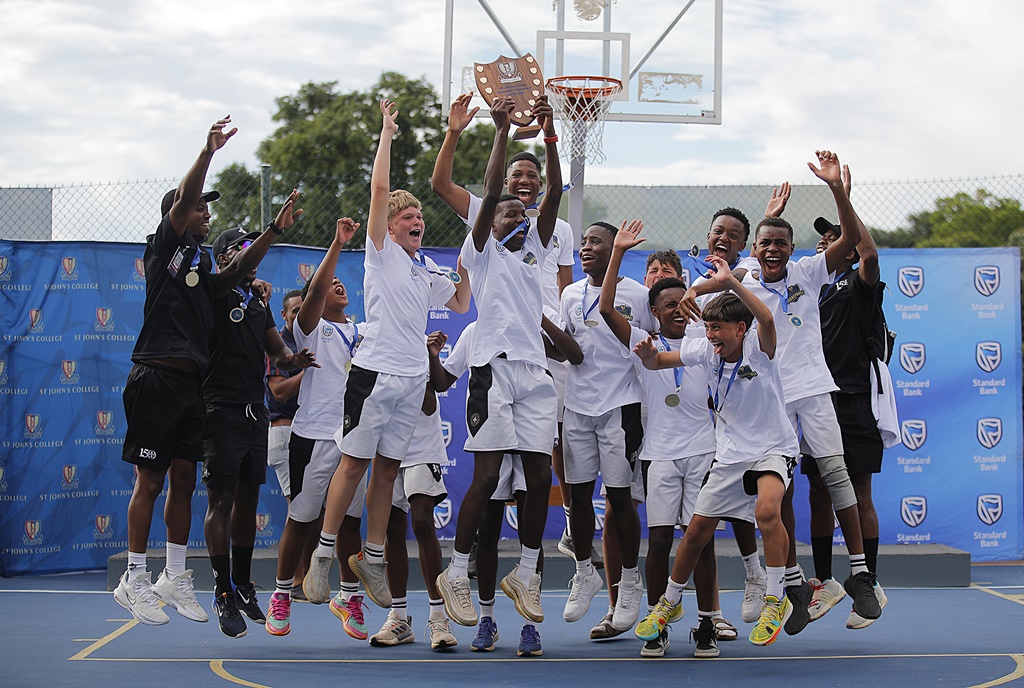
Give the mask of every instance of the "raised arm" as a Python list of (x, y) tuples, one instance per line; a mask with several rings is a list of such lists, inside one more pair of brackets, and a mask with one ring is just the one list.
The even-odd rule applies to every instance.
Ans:
[(309, 335), (317, 326), (325, 308), (326, 296), (334, 281), (338, 257), (341, 249), (352, 237), (360, 225), (347, 217), (337, 220), (336, 235), (315, 273), (312, 279), (295, 321), (305, 335)]
[(289, 370), (304, 369), (310, 367), (320, 367), (315, 361), (315, 356), (306, 349), (293, 353), (285, 344), (280, 334), (276, 328), (271, 327), (265, 330), (265, 343), (266, 351), (272, 365), (283, 370)]
[(491, 152), (485, 172), (484, 189), (480, 212), (475, 220), (472, 230), (474, 245), (477, 252), (482, 252), (491, 236), (495, 211), (500, 197), (504, 175), (504, 164), (507, 147), (511, 113), (515, 106), (513, 100), (498, 98), (491, 105), (491, 116), (495, 126), (495, 134)]
[(765, 210), (765, 217), (781, 217), (789, 200), (791, 192), (791, 188), (789, 182), (783, 182), (780, 187), (773, 188), (773, 191)]
[(367, 219), (367, 234), (377, 251), (381, 251), (387, 238), (388, 204), (390, 189), (390, 162), (391, 144), (398, 127), (396, 121), (398, 114), (394, 102), (384, 99), (379, 102), (382, 115), (382, 128), (371, 176), (371, 195), (370, 208)]
[(646, 238), (638, 236), (643, 228), (643, 223), (637, 219), (628, 223), (624, 221), (615, 237), (612, 250), (606, 270), (601, 289), (598, 308), (599, 312), (613, 333), (623, 346), (629, 348), (631, 339), (632, 327), (622, 314), (615, 310), (614, 303), (621, 261), (626, 251), (644, 242)]
[(563, 185), (557, 147), (558, 138), (554, 126), (553, 112), (546, 96), (541, 96), (537, 101), (533, 111), (538, 123), (543, 129), (545, 148), (545, 160), (546, 190), (538, 208), (539, 214), (536, 224), (539, 237), (544, 247), (548, 247), (555, 228), (555, 224), (561, 199)]
[(472, 295), (468, 272), (462, 265), (461, 260), (461, 255), (457, 260), (456, 272), (460, 276), (460, 280), (455, 286), (455, 293), (446, 304), (446, 307), (457, 313), (466, 313), (469, 309)]
[(457, 378), (445, 369), (440, 361), (439, 354), (447, 341), (447, 335), (440, 330), (427, 335), (427, 344), (429, 363), (429, 381), (432, 388), (437, 392), (444, 392), (456, 382)]
[[(550, 320), (544, 315), (542, 315), (542, 332), (546, 335), (547, 339), (558, 353), (573, 365), (578, 365), (584, 361), (584, 355), (576, 340), (564, 330), (560, 329)], [(562, 360), (557, 357), (556, 360)]]
[(833, 195), (837, 208), (841, 229), (841, 236), (825, 250), (827, 270), (831, 273), (844, 261), (846, 257), (858, 244), (861, 238), (861, 226), (854, 210), (843, 182), (840, 161), (834, 153), (827, 151), (815, 151), (821, 168), (808, 161), (808, 166), (813, 174), (826, 183)]
[(470, 193), (464, 188), (454, 183), (452, 179), (452, 173), (456, 148), (461, 134), (470, 123), (480, 108), (468, 109), (473, 93), (459, 95), (452, 104), (448, 119), (448, 128), (433, 169), (431, 180), (432, 191), (447, 205), (462, 218), (468, 218), (470, 199)]
[(228, 140), (237, 132), (237, 127), (224, 132), (232, 117), (228, 115), (213, 124), (208, 133), (206, 142), (198, 157), (183, 178), (174, 197), (174, 201), (168, 214), (175, 233), (180, 237), (185, 233), (190, 216), (199, 201), (209, 166), (215, 152), (224, 146)]
[[(860, 242), (857, 246), (857, 251), (860, 257), (858, 270), (861, 280), (870, 285), (876, 284), (880, 278), (880, 273), (878, 259), (878, 249), (872, 236), (857, 215), (857, 220), (861, 234)], [(844, 164), (842, 168), (842, 178), (844, 189), (849, 197), (852, 189), (852, 177), (848, 165)]]
[(645, 368), (652, 370), (666, 369), (682, 366), (680, 351), (658, 351), (654, 345), (651, 337), (647, 337), (636, 345), (633, 350), (634, 354), (640, 359)]
[(747, 307), (752, 313), (758, 324), (757, 328), (760, 350), (770, 358), (774, 358), (777, 338), (774, 320), (771, 310), (733, 275), (727, 263), (717, 256), (708, 256), (709, 260), (714, 266), (716, 270), (710, 281), (720, 282), (727, 289), (731, 289)]

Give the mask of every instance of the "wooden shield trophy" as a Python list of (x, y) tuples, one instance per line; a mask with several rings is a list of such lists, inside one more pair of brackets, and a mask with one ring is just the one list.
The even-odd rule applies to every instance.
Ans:
[(474, 75), (478, 90), (489, 107), (498, 96), (514, 100), (515, 107), (510, 121), (518, 126), (513, 138), (518, 140), (535, 137), (541, 130), (540, 125), (530, 125), (535, 120), (532, 111), (537, 99), (544, 94), (544, 80), (539, 65), (533, 56), (529, 53), (519, 58), (509, 58), (503, 55), (493, 62), (485, 64), (474, 63)]

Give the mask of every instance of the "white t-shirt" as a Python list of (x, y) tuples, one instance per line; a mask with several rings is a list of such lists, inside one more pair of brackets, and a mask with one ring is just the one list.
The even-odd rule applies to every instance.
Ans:
[(455, 286), (447, 277), (427, 271), (438, 270), (436, 263), (419, 252), (427, 268), (417, 265), (399, 245), (389, 238), (384, 239), (382, 250), (378, 252), (372, 241), (367, 237), (364, 258), (364, 298), (366, 318), (364, 338), (356, 353), (353, 364), (365, 369), (393, 375), (413, 376), (425, 373), (428, 368), (428, 356), (424, 342), (429, 307), (445, 305), (455, 293)]
[(298, 350), (308, 348), (315, 356), (319, 368), (311, 367), (305, 370), (298, 395), (299, 408), (292, 422), (292, 431), (303, 438), (317, 440), (332, 439), (336, 431), (343, 426), (344, 410), (344, 393), (348, 376), (347, 364), (352, 360), (352, 350), (357, 342), (357, 338), (363, 334), (364, 326), (349, 322), (336, 324), (321, 318), (316, 327), (309, 335), (304, 334), (297, 322), (292, 330)]
[[(766, 284), (776, 292), (768, 290), (749, 272), (742, 283), (770, 308), (774, 317), (777, 336), (776, 355), (778, 359), (787, 403), (838, 389), (827, 366), (823, 353), (818, 296), (821, 287), (831, 281), (827, 268), (825, 254), (821, 253), (788, 263), (786, 277), (779, 282)], [(788, 295), (788, 313), (784, 312), (780, 300), (780, 295)], [(792, 315), (802, 323), (798, 328), (791, 320)]]
[[(560, 266), (573, 266), (575, 262), (573, 250), (574, 244), (574, 239), (571, 227), (566, 221), (558, 218), (555, 223), (555, 229), (548, 247), (546, 259), (543, 263), (544, 280), (543, 285), (543, 302), (545, 307), (557, 311), (559, 307), (560, 297), (557, 277)], [(477, 217), (481, 204), (480, 198), (470, 192), (470, 200), (468, 217), (463, 219), (471, 228)], [(536, 219), (530, 218), (530, 231), (536, 231)]]
[[(644, 430), (644, 441), (640, 459), (649, 461), (676, 460), (714, 452), (716, 445), (714, 426), (707, 405), (708, 393), (707, 376), (702, 368), (689, 366), (660, 370), (647, 370), (635, 356), (635, 363), (640, 375), (647, 414)], [(679, 351), (683, 340), (653, 335), (653, 344), (660, 351)], [(650, 335), (645, 331), (633, 326), (631, 334), (630, 350)], [(678, 394), (679, 404), (672, 408), (664, 402), (669, 394)]]
[(401, 468), (424, 464), (445, 464), (447, 460), (442, 432), (440, 408), (438, 406), (433, 415), (428, 416), (420, 412), (407, 454), (401, 463)]
[[(595, 417), (615, 408), (641, 401), (643, 394), (631, 351), (622, 346), (598, 311), (600, 288), (589, 284), (589, 278), (585, 277), (565, 288), (562, 295), (560, 317), (567, 331), (580, 346), (585, 360), (581, 364), (571, 366), (567, 375), (564, 398), (565, 407), (577, 413)], [(631, 325), (649, 331), (655, 328), (654, 319), (648, 306), (648, 289), (629, 277), (622, 277), (616, 286), (615, 309), (624, 316)], [(584, 323), (588, 320), (598, 323), (591, 328)]]
[(473, 322), (465, 327), (459, 338), (442, 364), (445, 369), (456, 378), (460, 378), (469, 370), (470, 366), (469, 360), (475, 337), (476, 322)]
[(714, 347), (709, 340), (684, 339), (679, 356), (684, 365), (702, 367), (706, 381), (713, 393), (717, 392), (719, 412), (721, 416), (716, 425), (716, 461), (726, 464), (733, 464), (756, 459), (768, 455), (796, 457), (798, 453), (797, 439), (786, 413), (777, 353), (774, 361), (762, 352), (755, 332), (748, 332), (743, 341), (742, 359), (737, 363), (726, 363), (720, 366), (720, 357), (714, 354)]
[(482, 251), (476, 251), (472, 231), (468, 234), (461, 250), (462, 264), (468, 271), (476, 305), (479, 336), (475, 337), (469, 360), (471, 366), (483, 366), (503, 352), (509, 360), (520, 360), (546, 367), (546, 357), (541, 335), (543, 265), (546, 253), (536, 231), (527, 231), (522, 250), (514, 252), (507, 250), (492, 235), (488, 236)]

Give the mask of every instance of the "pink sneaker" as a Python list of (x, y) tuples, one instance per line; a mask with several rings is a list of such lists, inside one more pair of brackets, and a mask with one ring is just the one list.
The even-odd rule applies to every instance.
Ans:
[(289, 594), (275, 591), (271, 596), (265, 626), (268, 633), (275, 636), (283, 636), (290, 633), (290, 612), (291, 602)]
[(330, 602), (330, 607), (333, 614), (342, 621), (346, 634), (358, 640), (366, 640), (368, 636), (363, 613), (363, 595), (352, 595), (347, 602), (343, 601), (341, 591)]

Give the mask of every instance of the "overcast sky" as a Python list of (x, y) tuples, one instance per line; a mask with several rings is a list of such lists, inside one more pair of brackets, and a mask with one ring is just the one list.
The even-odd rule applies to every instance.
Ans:
[[(254, 148), (273, 131), (274, 97), (294, 93), (303, 82), (337, 80), (343, 90), (366, 88), (385, 69), (428, 78), (441, 90), (444, 0), (300, 0), (290, 3), (226, 0), (220, 2), (128, 0), (0, 0), (0, 187), (181, 177), (201, 147), (209, 123), (230, 112), (240, 132), (214, 160), (213, 172), (235, 161), (255, 166)], [(1018, 131), (1024, 109), (1024, 62), (1018, 56), (1024, 4), (1014, 0), (825, 1), (817, 0), (725, 0), (723, 125), (610, 124), (606, 136), (607, 163), (588, 168), (588, 182), (640, 184), (716, 184), (812, 182), (804, 165), (816, 148), (831, 147), (856, 168), (859, 180), (926, 179), (1017, 174), (1023, 172)], [(547, 11), (551, 0), (519, 0)], [(670, 7), (682, 6), (682, 0), (663, 0)], [(620, 10), (633, 0), (616, 0)]]

